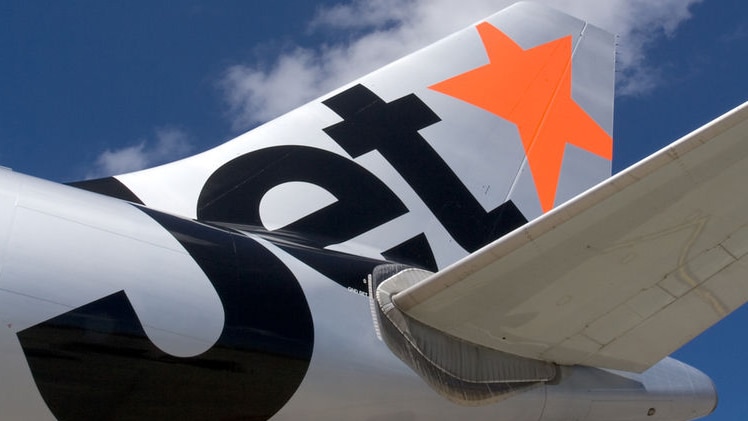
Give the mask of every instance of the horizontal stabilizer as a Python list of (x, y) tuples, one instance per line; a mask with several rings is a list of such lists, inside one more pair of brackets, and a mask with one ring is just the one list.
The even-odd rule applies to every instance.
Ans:
[(517, 356), (569, 365), (575, 364), (642, 372), (748, 301), (748, 197), (745, 193), (745, 178), (748, 173), (748, 102), (621, 173), (454, 264), (393, 296), (396, 307), (416, 320), (457, 338)]

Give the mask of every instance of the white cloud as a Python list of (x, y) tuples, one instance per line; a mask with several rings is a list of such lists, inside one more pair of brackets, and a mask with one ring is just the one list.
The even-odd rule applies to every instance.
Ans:
[(277, 62), (267, 71), (258, 70), (242, 65), (236, 65), (227, 69), (222, 84), (226, 95), (226, 99), (233, 112), (234, 120), (234, 128), (238, 129), (252, 124), (258, 121), (265, 121), (277, 116), (280, 112), (288, 109), (290, 104), (300, 104), (314, 97), (319, 90), (320, 86), (327, 78), (327, 71), (324, 64), (315, 59), (315, 51), (299, 48), (278, 58)]
[(185, 156), (192, 151), (193, 147), (188, 136), (181, 130), (174, 128), (160, 128), (155, 130), (153, 138), (141, 140), (130, 146), (114, 150), (107, 149), (98, 156), (94, 165), (94, 169), (87, 174), (86, 179), (95, 178), (135, 171), (171, 161)]
[[(454, 7), (454, 0), (357, 0), (350, 3), (336, 5), (319, 11), (309, 24), (313, 30), (352, 31), (354, 38), (344, 43), (324, 45), (314, 49), (299, 48), (281, 55), (267, 70), (251, 65), (237, 65), (228, 69), (222, 82), (235, 129), (245, 129), (260, 122), (268, 120), (301, 104), (489, 15), (515, 2), (515, 0), (461, 0), (459, 7)], [(625, 95), (641, 94), (652, 90), (660, 80), (658, 70), (647, 58), (647, 48), (655, 40), (664, 36), (672, 36), (678, 25), (690, 17), (689, 8), (702, 0), (542, 0), (541, 2), (586, 20), (609, 31), (620, 35), (617, 60), (618, 72), (618, 93)]]
[(309, 25), (313, 28), (322, 27), (334, 27), (348, 29), (366, 29), (379, 28), (399, 23), (407, 19), (407, 14), (416, 2), (415, 0), (379, 0), (377, 1), (359, 1), (354, 3), (340, 4), (321, 10)]

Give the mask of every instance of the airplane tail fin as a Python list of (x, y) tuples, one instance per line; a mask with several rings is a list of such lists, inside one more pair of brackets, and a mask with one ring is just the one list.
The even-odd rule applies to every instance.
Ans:
[(521, 2), (429, 47), (412, 54), (209, 151), (174, 163), (109, 179), (77, 184), (81, 187), (111, 193), (162, 210), (202, 220), (258, 227), (272, 232), (299, 234), (320, 247), (413, 264), (435, 271), (476, 250), (610, 176), (611, 167), (614, 78), (614, 40), (611, 35), (584, 22), (539, 5)]

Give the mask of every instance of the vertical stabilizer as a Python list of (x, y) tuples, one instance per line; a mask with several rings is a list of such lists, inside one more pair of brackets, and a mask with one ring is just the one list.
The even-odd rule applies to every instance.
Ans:
[(448, 265), (610, 176), (614, 79), (614, 39), (610, 34), (557, 11), (530, 3), (519, 3), (456, 34), (366, 76), (212, 150), (178, 162), (118, 177), (100, 185), (122, 185), (147, 206), (199, 219), (252, 226), (271, 231), (293, 233), (320, 247), (413, 264), (432, 270)]

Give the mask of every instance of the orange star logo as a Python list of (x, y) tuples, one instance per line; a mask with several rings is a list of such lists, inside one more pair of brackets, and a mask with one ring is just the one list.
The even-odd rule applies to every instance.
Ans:
[(568, 36), (525, 50), (497, 28), (485, 22), (476, 26), (489, 58), (490, 63), (434, 85), (430, 89), (455, 97), (515, 123), (518, 128), (543, 211), (547, 211), (553, 208), (566, 142), (607, 159), (612, 159), (613, 140), (571, 97), (572, 36)]

